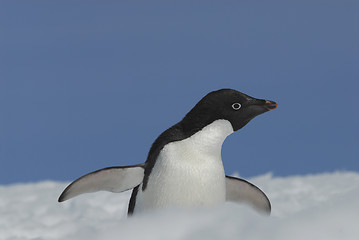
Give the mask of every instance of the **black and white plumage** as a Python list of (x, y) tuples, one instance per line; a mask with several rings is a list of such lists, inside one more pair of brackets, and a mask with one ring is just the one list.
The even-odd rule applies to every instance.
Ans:
[(256, 186), (242, 179), (225, 176), (221, 155), (222, 144), (227, 136), (243, 127), (252, 119), (258, 115), (276, 108), (277, 104), (272, 101), (257, 99), (232, 89), (223, 89), (211, 92), (199, 101), (195, 106), (181, 121), (165, 131), (154, 142), (149, 152), (146, 162), (142, 164), (124, 167), (115, 167), (102, 169), (86, 175), (76, 180), (67, 187), (59, 198), (59, 203), (83, 193), (94, 192), (104, 190), (114, 192), (121, 192), (133, 188), (128, 210), (129, 214), (145, 211), (149, 209), (156, 209), (170, 207), (181, 207), (214, 206), (229, 201), (248, 203), (261, 212), (270, 213), (271, 205), (265, 194)]

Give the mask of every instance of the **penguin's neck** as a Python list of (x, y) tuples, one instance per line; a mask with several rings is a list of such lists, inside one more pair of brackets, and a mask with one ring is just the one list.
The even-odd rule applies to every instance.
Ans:
[(231, 124), (229, 121), (221, 119), (222, 120), (217, 120), (203, 128), (203, 129), (193, 135), (189, 139), (195, 149), (200, 152), (209, 154), (213, 153), (220, 154), (221, 152), (222, 145), (227, 136), (234, 132)]
[(204, 155), (209, 156), (207, 155), (213, 156), (220, 159), (222, 145), (226, 137), (232, 133), (233, 133), (233, 128), (231, 124), (228, 120), (220, 119), (221, 120), (216, 120), (203, 128), (188, 138), (183, 140), (179, 142), (173, 142), (173, 145), (180, 146), (181, 149), (186, 149), (186, 151), (191, 152), (195, 154)]

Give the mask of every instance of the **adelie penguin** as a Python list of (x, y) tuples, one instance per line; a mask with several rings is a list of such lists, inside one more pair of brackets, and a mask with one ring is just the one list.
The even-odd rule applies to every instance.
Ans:
[(81, 194), (100, 191), (120, 192), (133, 189), (129, 204), (128, 214), (138, 213), (148, 210), (170, 207), (178, 207), (182, 208), (208, 206), (214, 206), (229, 201), (249, 204), (259, 212), (270, 213), (271, 209), (270, 201), (259, 188), (243, 179), (227, 176), (225, 174), (221, 157), (221, 148), (226, 137), (234, 132), (239, 130), (255, 117), (277, 107), (276, 103), (272, 101), (257, 99), (232, 89), (223, 89), (207, 93), (182, 120), (162, 133), (153, 143), (145, 163), (137, 165), (105, 168), (88, 174), (72, 182), (63, 192), (57, 201), (62, 202)]

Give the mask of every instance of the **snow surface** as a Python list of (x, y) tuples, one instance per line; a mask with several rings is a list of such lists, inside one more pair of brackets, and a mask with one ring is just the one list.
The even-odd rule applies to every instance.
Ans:
[(0, 186), (0, 239), (22, 240), (33, 239), (39, 240), (70, 239), (180, 239), (272, 239), (280, 240), (313, 239), (339, 239), (344, 240), (359, 239), (359, 173), (349, 172), (337, 172), (331, 173), (305, 176), (277, 177), (268, 174), (249, 179), (267, 193), (272, 203), (272, 215), (268, 217), (260, 215), (247, 206), (242, 206), (230, 203), (212, 209), (170, 209), (148, 213), (129, 218), (125, 217), (130, 191), (119, 194), (103, 192), (91, 194), (86, 194), (63, 203), (58, 203), (57, 198), (68, 183), (61, 183), (48, 181), (37, 183)]

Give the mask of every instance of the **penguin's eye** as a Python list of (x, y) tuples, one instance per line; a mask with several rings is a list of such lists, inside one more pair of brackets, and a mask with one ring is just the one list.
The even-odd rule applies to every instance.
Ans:
[(239, 103), (234, 103), (233, 102), (232, 107), (234, 110), (239, 110), (241, 108), (241, 104)]

